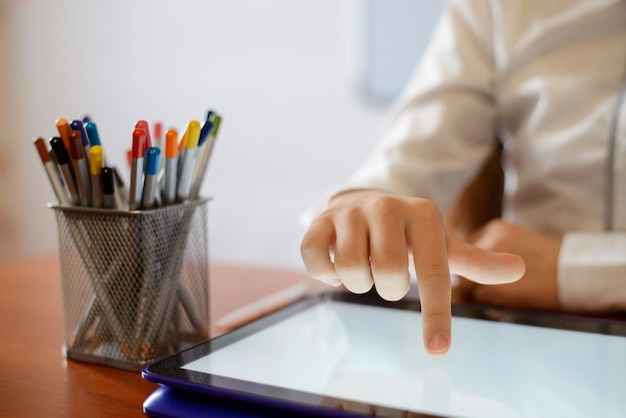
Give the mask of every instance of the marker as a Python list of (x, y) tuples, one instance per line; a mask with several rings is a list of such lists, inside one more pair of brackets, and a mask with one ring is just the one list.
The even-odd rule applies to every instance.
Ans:
[(70, 127), (68, 122), (65, 118), (61, 118), (56, 120), (56, 126), (63, 144), (63, 145), (68, 153), (70, 148), (69, 137)]
[(70, 160), (74, 173), (81, 206), (90, 206), (90, 196), (91, 192), (90, 187), (90, 177), (86, 159), (85, 159), (83, 143), (80, 132), (72, 129), (69, 136), (70, 142)]
[(198, 198), (201, 186), (204, 179), (205, 175), (213, 148), (221, 123), (221, 117), (210, 112), (209, 116), (214, 120), (212, 121), (208, 120), (204, 123), (211, 128), (208, 128), (209, 132), (206, 141), (202, 147), (200, 153), (200, 158), (198, 161), (194, 175), (193, 183), (190, 192), (190, 199), (195, 200)]
[(177, 202), (183, 202), (188, 198), (191, 184), (193, 167), (195, 156), (197, 151), (197, 147), (200, 131), (200, 124), (196, 119), (189, 122), (187, 130), (187, 134), (184, 153), (182, 160), (182, 165), (180, 177), (178, 181), (176, 198)]
[(146, 135), (144, 130), (136, 127), (133, 132), (133, 138), (131, 160), (131, 175), (129, 199), (129, 210), (138, 210), (141, 204), (143, 185), (143, 162), (146, 145)]
[(162, 150), (163, 148), (163, 126), (161, 122), (155, 122), (153, 131), (154, 133), (154, 144), (152, 144)]
[(116, 208), (120, 209), (123, 208), (128, 207), (129, 197), (129, 192), (122, 178), (115, 167), (111, 167), (112, 169), (115, 181), (115, 194), (114, 198), (115, 200)]
[(146, 149), (152, 147), (152, 141), (148, 122), (145, 120), (140, 120), (136, 122), (135, 127), (136, 128), (143, 129), (145, 133), (146, 137)]
[(142, 209), (150, 209), (154, 207), (155, 198), (157, 187), (157, 183), (156, 176), (158, 172), (160, 155), (161, 153), (159, 148), (154, 146), (147, 149), (145, 156), (146, 161), (145, 168), (145, 177), (142, 198)]
[(51, 184), (59, 204), (64, 205), (69, 205), (70, 201), (65, 190), (65, 188), (57, 169), (49, 153), (47, 145), (43, 138), (37, 138), (34, 142), (42, 162), (46, 171), (46, 173)]
[(166, 141), (165, 148), (165, 172), (163, 200), (166, 205), (170, 205), (175, 203), (176, 195), (177, 171), (178, 156), (177, 131), (170, 129), (166, 132), (165, 141)]
[(96, 145), (101, 146), (101, 143), (99, 135), (97, 128), (97, 125), (93, 122), (89, 121), (84, 124), (85, 133), (86, 132), (89, 143), (92, 147)]
[(110, 209), (117, 209), (118, 207), (116, 203), (115, 196), (115, 181), (113, 169), (110, 167), (103, 167), (101, 170), (100, 175), (102, 187), (102, 192), (103, 208)]
[(70, 124), (71, 131), (78, 131), (80, 134), (80, 136), (84, 150), (84, 157), (86, 161), (87, 166), (89, 166), (90, 153), (90, 149), (91, 145), (86, 131), (83, 122), (80, 120), (73, 120)]
[(70, 203), (74, 205), (80, 204), (80, 200), (70, 164), (69, 157), (66, 149), (61, 138), (59, 137), (54, 137), (50, 140), (50, 144), (58, 165), (65, 181), (66, 186), (70, 194)]
[(93, 145), (90, 150), (90, 170), (91, 180), (92, 202), (93, 207), (99, 208), (102, 207), (101, 175), (101, 171), (104, 166), (103, 154), (102, 147), (98, 145)]

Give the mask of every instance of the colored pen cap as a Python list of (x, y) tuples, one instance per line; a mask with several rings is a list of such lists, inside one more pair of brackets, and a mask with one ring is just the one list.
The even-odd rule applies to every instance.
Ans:
[(96, 124), (90, 121), (86, 123), (85, 122), (84, 126), (89, 142), (91, 146), (100, 145), (101, 145), (101, 143), (99, 135)]
[[(67, 152), (67, 150), (61, 138), (59, 137), (53, 137), (50, 141), (51, 148), (59, 165), (67, 164), (69, 162), (69, 158)], [(69, 142), (69, 136), (68, 139)]]
[(98, 145), (95, 145), (90, 148), (90, 173), (93, 175), (100, 175), (101, 170), (104, 166), (103, 153), (102, 147)]
[(213, 129), (213, 122), (207, 119), (202, 126), (200, 132), (198, 143), (198, 147), (202, 146), (206, 140)]
[(176, 158), (178, 154), (178, 135), (177, 131), (173, 129), (168, 129), (165, 135), (165, 154), (166, 158)]
[(70, 149), (69, 138), (70, 127), (68, 122), (65, 118), (61, 118), (56, 120), (56, 126), (60, 136), (67, 151)]
[(113, 168), (104, 166), (100, 171), (101, 177), (102, 193), (106, 195), (114, 195), (115, 184), (114, 173)]
[(221, 126), (222, 118), (220, 115), (215, 114), (214, 118), (213, 119), (213, 131), (212, 133), (214, 137), (216, 137), (218, 133), (220, 126)]
[(80, 120), (74, 120), (70, 123), (70, 127), (72, 131), (79, 131), (83, 147), (84, 146), (89, 146), (90, 144), (89, 138), (86, 131), (85, 130), (83, 122)]
[(159, 160), (161, 152), (158, 147), (149, 147), (146, 152), (146, 156), (145, 171), (146, 175), (156, 175), (158, 171), (159, 164)]
[(146, 147), (148, 148), (152, 146), (152, 144), (149, 126), (148, 122), (145, 120), (140, 120), (136, 122), (135, 127), (135, 128), (139, 128), (144, 130), (146, 137)]
[(138, 128), (133, 129), (132, 152), (132, 158), (143, 158), (146, 148), (147, 150), (146, 143), (146, 134), (144, 129)]
[(43, 138), (39, 137), (34, 142), (35, 145), (40, 156), (41, 160), (44, 164), (48, 162), (52, 161), (52, 159), (49, 153), (47, 144)]
[(184, 149), (186, 141), (187, 135), (187, 131), (186, 129), (179, 141), (178, 146), (178, 150), (181, 151)]
[(185, 148), (190, 149), (196, 148), (198, 146), (198, 142), (201, 128), (200, 124), (197, 120), (193, 120), (189, 122), (186, 134)]
[(154, 125), (154, 135), (155, 139), (161, 139), (163, 134), (163, 124), (160, 122), (155, 122)]
[(70, 148), (70, 155), (71, 159), (75, 160), (79, 160), (84, 158), (84, 148), (80, 132), (76, 130), (71, 130), (69, 134)]

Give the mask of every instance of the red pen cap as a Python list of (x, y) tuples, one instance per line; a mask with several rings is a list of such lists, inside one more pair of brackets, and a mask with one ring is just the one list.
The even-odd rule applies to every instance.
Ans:
[(79, 160), (84, 158), (84, 149), (83, 144), (82, 137), (80, 132), (76, 130), (71, 130), (69, 133), (70, 151), (70, 155), (71, 159), (75, 160)]
[(154, 137), (159, 139), (162, 138), (163, 130), (163, 126), (161, 122), (155, 122), (154, 127)]
[(132, 158), (143, 158), (144, 155), (147, 148), (146, 143), (146, 135), (145, 130), (140, 128), (136, 128), (133, 132), (132, 153)]
[(146, 150), (152, 146), (152, 144), (149, 126), (148, 122), (145, 120), (140, 120), (136, 122), (135, 127), (136, 128), (142, 129), (144, 130), (146, 139), (145, 139), (147, 146), (146, 145)]

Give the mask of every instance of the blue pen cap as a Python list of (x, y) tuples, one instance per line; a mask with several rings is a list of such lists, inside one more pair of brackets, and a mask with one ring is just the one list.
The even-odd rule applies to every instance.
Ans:
[(85, 123), (84, 126), (89, 142), (91, 146), (95, 146), (96, 145), (101, 146), (101, 143), (97, 129), (97, 127), (95, 123), (89, 121), (89, 122)]
[(81, 120), (73, 120), (70, 124), (70, 129), (73, 130), (79, 131), (80, 133), (83, 146), (87, 146), (90, 145), (89, 137), (88, 136), (83, 123)]
[(160, 156), (161, 152), (158, 147), (151, 147), (146, 151), (145, 158), (146, 162), (145, 163), (145, 169), (146, 175), (156, 175), (158, 170)]
[(199, 147), (205, 142), (213, 128), (213, 122), (207, 119), (201, 128), (198, 144), (198, 148)]

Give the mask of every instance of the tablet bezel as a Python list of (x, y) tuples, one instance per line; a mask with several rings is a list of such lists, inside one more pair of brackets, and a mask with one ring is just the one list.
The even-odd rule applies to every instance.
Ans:
[[(182, 367), (217, 350), (249, 336), (315, 305), (330, 300), (420, 312), (419, 300), (406, 298), (396, 302), (390, 302), (383, 300), (374, 292), (358, 295), (342, 291), (330, 291), (318, 295), (305, 298), (286, 307), (225, 334), (204, 342), (196, 346), (148, 365), (142, 370), (142, 377), (146, 380), (176, 388), (227, 398), (237, 401), (254, 403), (309, 414), (318, 414), (326, 416), (363, 416), (353, 414), (349, 411), (339, 411), (323, 406), (329, 402), (328, 397), (310, 393), (194, 371)], [(626, 321), (608, 318), (594, 318), (583, 316), (504, 308), (482, 305), (454, 304), (451, 309), (454, 316), (484, 320), (609, 335), (626, 336)], [(380, 408), (394, 414), (410, 412), (350, 401), (348, 402), (359, 410)], [(411, 411), (411, 416), (420, 417), (435, 417), (433, 415)], [(346, 400), (338, 399), (336, 403), (347, 404)]]

